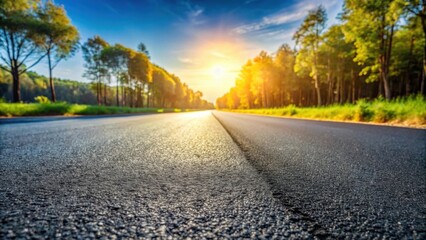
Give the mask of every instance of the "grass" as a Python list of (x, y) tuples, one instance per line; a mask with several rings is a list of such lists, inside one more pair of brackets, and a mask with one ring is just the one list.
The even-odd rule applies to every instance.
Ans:
[(282, 116), (291, 117), (311, 119), (347, 121), (385, 123), (412, 126), (419, 126), (426, 127), (426, 100), (424, 96), (419, 95), (406, 98), (401, 98), (390, 101), (385, 101), (384, 99), (380, 98), (373, 101), (359, 100), (356, 104), (334, 105), (321, 107), (310, 107), (302, 108), (291, 105), (281, 108), (259, 109), (246, 109), (230, 110), (235, 112), (256, 114)]
[(125, 107), (105, 106), (83, 105), (78, 104), (56, 103), (0, 103), (0, 116), (6, 117), (19, 116), (36, 116), (59, 115), (91, 115), (114, 114), (146, 113), (157, 113), (176, 112), (191, 111), (187, 109), (167, 108), (135, 108)]

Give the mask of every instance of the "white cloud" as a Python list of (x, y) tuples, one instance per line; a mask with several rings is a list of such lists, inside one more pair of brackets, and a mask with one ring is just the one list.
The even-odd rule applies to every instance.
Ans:
[(203, 12), (204, 14), (204, 9), (198, 5), (191, 3), (191, 1), (187, 0), (185, 0), (179, 3), (185, 8), (186, 16), (190, 23), (194, 25), (198, 25), (203, 23), (205, 22), (201, 19), (202, 17)]
[(189, 11), (188, 15), (191, 17), (197, 17), (203, 13), (204, 11), (203, 9), (199, 8), (198, 9), (194, 9), (190, 11)]
[(260, 21), (253, 23), (242, 25), (235, 28), (231, 31), (237, 34), (244, 34), (263, 30), (269, 28), (294, 22), (300, 21), (307, 15), (308, 11), (313, 9), (322, 4), (326, 9), (332, 7), (338, 3), (338, 0), (325, 1), (311, 0), (303, 0), (297, 4), (288, 8), (282, 10), (277, 13), (267, 16), (263, 17)]
[(223, 59), (228, 59), (229, 57), (222, 53), (217, 51), (211, 51), (210, 54), (215, 57)]
[(179, 60), (177, 61), (179, 61), (186, 64), (195, 64), (195, 63), (192, 59), (188, 58), (181, 57), (177, 59)]
[(265, 36), (266, 36), (271, 40), (278, 40), (282, 41), (287, 42), (291, 41), (295, 32), (298, 29), (296, 28), (289, 28), (287, 29), (283, 29), (279, 30), (269, 31), (265, 32)]

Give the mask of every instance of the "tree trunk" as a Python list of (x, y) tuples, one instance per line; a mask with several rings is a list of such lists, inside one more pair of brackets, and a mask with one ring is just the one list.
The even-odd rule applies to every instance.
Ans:
[(391, 54), (392, 42), (394, 29), (394, 25), (391, 26), (391, 30), (389, 34), (387, 43), (387, 47), (386, 45), (385, 36), (385, 18), (383, 15), (382, 26), (382, 35), (381, 44), (382, 56), (380, 57), (381, 61), (381, 75), (383, 83), (385, 95), (386, 100), (390, 100), (391, 98), (391, 88), (389, 80), (389, 69)]
[[(20, 89), (20, 85), (19, 72), (18, 67), (13, 67), (17, 64), (13, 65), (11, 71), (12, 69), (11, 75), (12, 73), (13, 83), (13, 102), (17, 103), (21, 101)], [(14, 62), (16, 62), (15, 60)]]
[(263, 108), (267, 108), (268, 107), (267, 100), (266, 92), (266, 88), (265, 84), (266, 86), (265, 80), (263, 80), (262, 89), (262, 106)]
[(151, 98), (150, 91), (151, 90), (149, 84), (148, 85), (147, 100), (147, 108), (151, 107), (150, 106), (150, 102)]
[(422, 71), (421, 73), (420, 80), (421, 78), (420, 89), (420, 94), (425, 94), (425, 76), (426, 72), (424, 71)]
[(145, 83), (142, 83), (141, 86), (141, 106), (139, 106), (143, 108), (144, 106), (144, 96), (143, 96), (145, 88)]
[(336, 83), (335, 90), (334, 103), (339, 103), (340, 101), (340, 97), (339, 99), (340, 93), (340, 87), (341, 83), (340, 76), (341, 67), (340, 64), (337, 64), (336, 74), (335, 79), (336, 77)]
[(141, 93), (141, 88), (138, 84), (138, 86), (136, 86), (136, 103), (135, 107), (140, 107), (141, 105), (141, 96), (142, 98)]
[(53, 79), (52, 74), (51, 56), (50, 51), (49, 50), (47, 56), (48, 57), (48, 61), (49, 75), (49, 79), (51, 95), (51, 100), (52, 102), (56, 102), (56, 96), (55, 92)]
[(315, 74), (314, 79), (315, 83), (315, 87), (317, 99), (317, 106), (321, 106), (322, 105), (321, 98), (321, 94), (319, 84), (318, 76), (319, 75)]
[(333, 100), (333, 84), (334, 86), (332, 75), (331, 66), (331, 62), (329, 54), (328, 57), (327, 63), (328, 69), (327, 77), (328, 85), (328, 89), (327, 104), (332, 104)]
[[(409, 96), (411, 91), (410, 84), (411, 86), (410, 81), (410, 75), (408, 71), (405, 75), (406, 75), (405, 78), (405, 96)], [(402, 90), (400, 94), (402, 95)]]
[(352, 83), (351, 86), (352, 90), (351, 91), (351, 103), (354, 103), (355, 101), (355, 91), (356, 85), (355, 87), (356, 82), (356, 79), (353, 67), (352, 65), (351, 72)]
[[(425, 94), (425, 85), (426, 67), (426, 44), (424, 46), (423, 65), (423, 70), (421, 74), (420, 83), (420, 94)], [(424, 39), (426, 43), (426, 8), (425, 0), (423, 0), (423, 5), (422, 10), (420, 14), (422, 26), (424, 34)]]
[(340, 87), (340, 77), (337, 77), (336, 82), (336, 86), (335, 90), (336, 89), (335, 91), (336, 93), (334, 97), (334, 103), (339, 103)]
[(377, 97), (382, 96), (383, 96), (383, 80), (381, 77), (380, 80), (378, 82), (378, 93)]
[(134, 91), (131, 85), (130, 84), (129, 91), (130, 91), (129, 96), (129, 101), (130, 107), (133, 107), (134, 105)]
[(126, 98), (125, 93), (125, 88), (123, 83), (121, 83), (122, 98), (122, 106), (126, 106), (126, 103), (125, 96)]
[(116, 89), (116, 105), (119, 106), (120, 105), (119, 102), (119, 79), (117, 76), (116, 82), (117, 80)]
[(392, 99), (391, 98), (391, 89), (389, 81), (389, 77), (387, 76), (383, 76), (384, 89), (385, 93), (385, 98), (388, 100)]
[(96, 83), (97, 99), (98, 105), (101, 105), (101, 88), (100, 79), (98, 75), (97, 79), (98, 78)]
[(345, 68), (343, 67), (342, 69), (340, 79), (341, 77), (340, 86), (340, 97), (339, 95), (340, 100), (340, 104), (343, 104), (345, 100), (345, 77), (344, 72), (345, 74)]
[(107, 103), (107, 84), (104, 84), (104, 104), (106, 107)]
[[(414, 42), (414, 37), (412, 33), (410, 41), (410, 49), (409, 53), (408, 62), (407, 70), (405, 76), (405, 95), (408, 96), (409, 96), (411, 90), (410, 87), (410, 82), (411, 65), (413, 52)], [(402, 95), (402, 92), (401, 93)]]

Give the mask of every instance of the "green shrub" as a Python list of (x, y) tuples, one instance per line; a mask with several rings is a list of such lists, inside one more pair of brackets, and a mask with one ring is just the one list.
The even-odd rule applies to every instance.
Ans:
[(46, 96), (41, 96), (43, 95), (39, 96), (38, 96), (33, 99), (38, 103), (50, 103), (49, 97), (48, 99)]
[(305, 107), (303, 108), (292, 105), (280, 108), (268, 109), (245, 109), (233, 110), (243, 113), (247, 113), (282, 116), (291, 116), (300, 118), (317, 119), (342, 120), (348, 120), (384, 123), (388, 122), (393, 123), (399, 123), (409, 125), (426, 125), (426, 101), (425, 97), (421, 95), (407, 97), (405, 98), (399, 98), (389, 101), (385, 100), (382, 96), (372, 101), (368, 101), (364, 99), (358, 100), (356, 104), (333, 105), (318, 107)]
[(185, 110), (170, 108), (133, 108), (127, 107), (105, 106), (82, 105), (76, 104), (70, 104), (63, 102), (53, 103), (45, 102), (42, 97), (39, 98), (42, 103), (32, 103), (28, 104), (20, 103), (0, 103), (0, 116), (30, 116), (53, 115), (90, 115), (113, 114), (145, 113), (178, 112), (184, 111), (186, 112), (194, 110), (184, 109)]
[(370, 121), (372, 116), (375, 113), (370, 110), (370, 106), (369, 103), (367, 103), (365, 99), (357, 100), (355, 113), (354, 120), (357, 121)]

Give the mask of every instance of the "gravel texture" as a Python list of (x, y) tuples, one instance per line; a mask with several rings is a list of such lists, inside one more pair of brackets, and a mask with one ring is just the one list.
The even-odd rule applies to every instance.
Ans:
[[(106, 118), (83, 118), (55, 121), (42, 121), (0, 125), (0, 239), (21, 238), (43, 239), (47, 238), (78, 239), (108, 238), (204, 238), (265, 238), (310, 239), (321, 236), (316, 226), (303, 220), (303, 215), (289, 209), (273, 194), (267, 181), (246, 159), (243, 153), (216, 119), (208, 112), (201, 112)], [(422, 167), (416, 171), (425, 171)]]
[(288, 119), (220, 112), (213, 113), (223, 125), (243, 152), (248, 160), (269, 185), (274, 197), (281, 202), (288, 211), (302, 216), (302, 221), (309, 226), (314, 226), (315, 230), (310, 232), (318, 238), (343, 239), (426, 239), (426, 130), (380, 126)]

